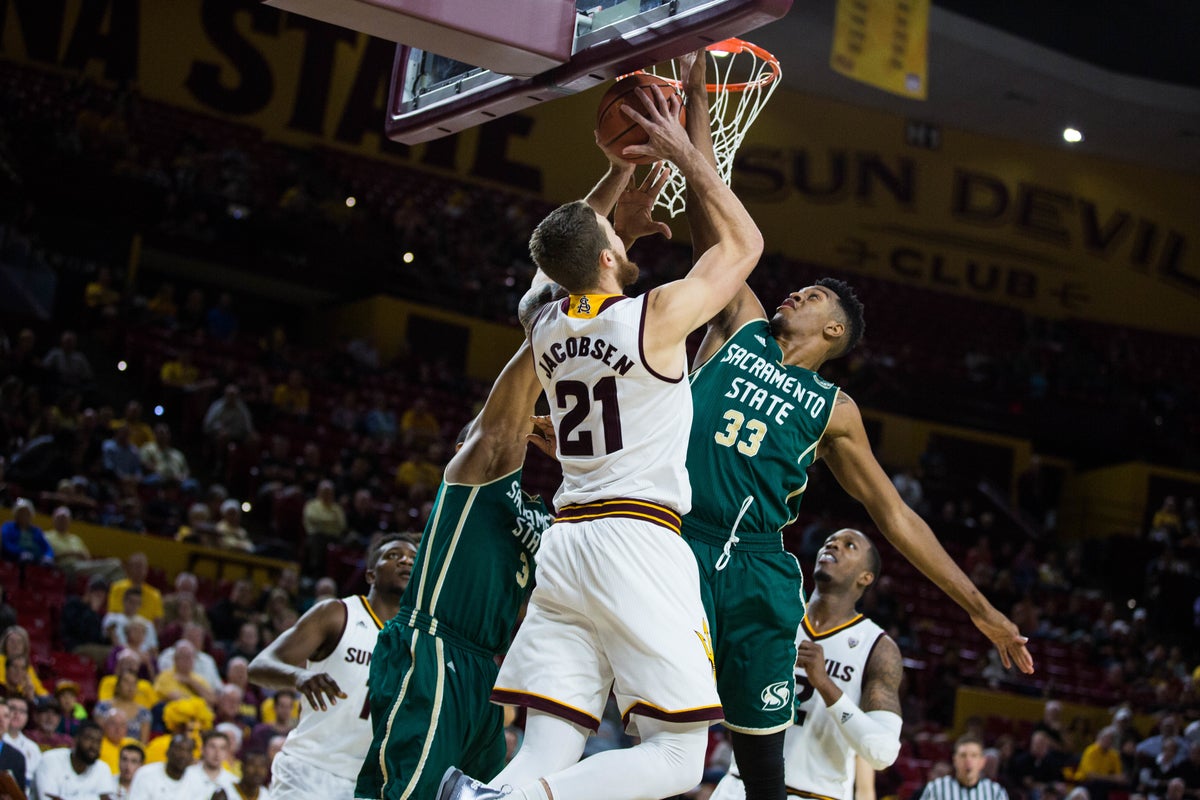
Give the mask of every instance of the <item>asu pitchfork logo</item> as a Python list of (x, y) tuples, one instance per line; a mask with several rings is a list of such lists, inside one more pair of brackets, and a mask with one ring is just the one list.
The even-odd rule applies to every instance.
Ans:
[(715, 677), (715, 659), (713, 647), (707, 621), (702, 622), (702, 630), (695, 630), (694, 632), (700, 640), (706, 656), (709, 661)]

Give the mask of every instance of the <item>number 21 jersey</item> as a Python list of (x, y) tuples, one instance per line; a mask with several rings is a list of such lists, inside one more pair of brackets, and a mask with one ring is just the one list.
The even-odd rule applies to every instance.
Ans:
[(678, 368), (662, 376), (647, 366), (643, 354), (647, 299), (616, 295), (575, 295), (545, 306), (535, 318), (530, 335), (538, 376), (548, 396), (564, 480), (555, 497), (556, 508), (619, 498), (630, 498), (654, 502), (685, 515), (691, 506), (691, 491), (685, 464), (687, 441), (692, 418), (692, 399), (686, 380), (686, 351), (680, 346)]

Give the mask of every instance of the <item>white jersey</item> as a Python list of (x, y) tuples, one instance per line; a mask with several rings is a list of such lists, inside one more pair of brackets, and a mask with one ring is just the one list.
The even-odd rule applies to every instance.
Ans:
[[(821, 800), (854, 800), (856, 754), (829, 713), (823, 699), (808, 682), (806, 671), (796, 667), (795, 724), (785, 732), (785, 778), (789, 794)], [(863, 676), (873, 649), (885, 633), (878, 625), (860, 614), (842, 625), (822, 634), (814, 634), (805, 617), (798, 631), (797, 642), (814, 641), (823, 648), (827, 673), (850, 700), (861, 707)], [(740, 800), (745, 794), (734, 762), (729, 773), (720, 783), (710, 800)]]
[(141, 766), (134, 774), (127, 797), (131, 800), (186, 800), (191, 791), (192, 785), (188, 779), (186, 771), (179, 780), (172, 779), (166, 772), (166, 762), (155, 762)]
[(330, 655), (323, 660), (308, 662), (308, 669), (329, 674), (347, 696), (323, 710), (302, 706), (299, 725), (287, 736), (282, 752), (340, 777), (355, 780), (372, 740), (372, 730), (367, 709), (368, 691), (367, 686), (370, 662), (382, 624), (363, 596), (351, 596), (341, 600), (346, 609), (346, 623), (340, 639)]
[(81, 774), (75, 772), (70, 760), (73, 748), (59, 748), (45, 751), (38, 768), (34, 775), (30, 795), (31, 800), (48, 800), (52, 796), (68, 800), (97, 800), (102, 795), (116, 793), (117, 781), (107, 764), (98, 759)]
[(681, 515), (691, 510), (691, 490), (685, 465), (686, 452), (692, 417), (692, 402), (686, 377), (686, 351), (680, 346), (677, 367), (664, 377), (653, 371), (643, 359), (642, 339), (645, 334), (646, 297), (631, 298), (620, 295), (574, 295), (561, 301), (548, 304), (534, 317), (530, 337), (538, 375), (549, 400), (564, 480), (554, 499), (557, 508), (617, 499), (636, 499), (661, 505)]

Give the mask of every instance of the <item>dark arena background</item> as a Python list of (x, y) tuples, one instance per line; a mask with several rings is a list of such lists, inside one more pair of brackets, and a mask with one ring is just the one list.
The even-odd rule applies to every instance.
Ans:
[[(0, 0), (0, 520), (12, 520), (25, 499), (57, 551), (43, 559), (15, 527), (5, 526), (0, 628), (19, 625), (29, 636), (5, 633), (1, 659), (27, 660), (36, 682), (5, 672), (9, 694), (65, 699), (64, 734), (112, 695), (121, 637), (80, 622), (107, 613), (96, 591), (133, 573), (164, 595), (154, 645), (138, 651), (141, 677), (154, 683), (157, 657), (197, 622), (201, 657), (238, 696), (235, 712), (215, 711), (239, 730), (241, 750), (263, 749), (296, 724), (238, 670), (320, 598), (363, 592), (364, 553), (382, 533), (421, 535), (455, 439), (522, 338), (515, 311), (534, 271), (526, 247), (532, 227), (555, 206), (585, 194), (607, 165), (592, 139), (596, 105), (613, 76), (692, 49), (684, 32), (632, 52), (600, 40), (585, 67), (551, 53), (522, 79), (499, 77), (495, 112), (451, 105), (414, 134), (384, 132), (395, 108), (396, 41), (247, 0)], [(903, 747), (895, 766), (876, 774), (875, 795), (909, 800), (947, 767), (955, 737), (969, 730), (983, 738), (990, 772), (1015, 799), (1051, 800), (1081, 789), (1096, 800), (1167, 796), (1171, 777), (1200, 798), (1200, 58), (1200, 7), (1190, 3), (885, 2), (913, 16), (882, 46), (923, 48), (906, 84), (887, 86), (887, 70), (844, 57), (870, 49), (871, 3), (800, 0), (719, 23), (780, 57), (783, 81), (737, 152), (731, 184), (763, 231), (767, 252), (749, 282), (766, 307), (826, 274), (851, 282), (866, 305), (866, 336), (859, 350), (821, 370), (859, 403), (878, 460), (967, 574), (1029, 637), (1036, 673), (1009, 672), (967, 616), (893, 549), (819, 461), (812, 469), (800, 515), (783, 536), (808, 573), (824, 536), (842, 526), (863, 529), (882, 549), (884, 573), (861, 607), (897, 641), (905, 658)], [(681, 216), (671, 239), (645, 238), (630, 251), (643, 272), (634, 294), (685, 274), (692, 255)], [(1114, 724), (1121, 769), (1104, 780), (1075, 771), (1083, 751)], [(530, 448), (525, 487), (551, 499), (560, 479), (556, 463)], [(704, 783), (689, 796), (705, 797), (729, 765), (728, 734), (713, 727)], [(629, 746), (614, 711), (588, 750)], [(141, 737), (163, 733), (162, 697), (149, 693)], [(578, 12), (599, 21), (631, 4), (595, 1)], [(509, 727), (510, 750), (521, 739), (521, 715)], [(868, 30), (845, 30), (845, 8)]]

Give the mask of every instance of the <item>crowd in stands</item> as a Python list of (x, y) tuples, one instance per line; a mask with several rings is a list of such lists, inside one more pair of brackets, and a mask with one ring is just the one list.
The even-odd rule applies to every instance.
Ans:
[[(28, 316), (0, 328), (0, 504), (14, 509), (1, 534), (0, 670), (8, 696), (0, 721), (31, 772), (44, 747), (92, 753), (121, 781), (141, 762), (219, 773), (223, 761), (249, 783), (266, 781), (270, 757), (301, 711), (295, 695), (263, 692), (247, 682), (246, 663), (316, 600), (360, 589), (361, 555), (374, 536), (422, 530), (453, 439), (487, 391), (446, 362), (414, 352), (386, 365), (370, 341), (306, 342), (262, 304), (206, 284), (139, 279), (112, 270), (133, 232), (155, 245), (280, 276), (299, 273), (332, 291), (385, 291), (508, 322), (530, 273), (523, 242), (545, 203), (319, 149), (302, 153), (262, 141), (261, 134), (115, 91), (0, 62), (0, 184), (17, 188), (0, 207), (0, 263), (56, 275), (59, 299), (49, 320)], [(863, 609), (890, 632), (907, 658), (905, 750), (897, 767), (879, 778), (883, 794), (913, 795), (947, 757), (957, 688), (974, 685), (1110, 709), (1112, 729), (1068, 719), (1049, 701), (1044, 726), (1025, 728), (998, 716), (972, 722), (988, 750), (987, 772), (1016, 798), (1051, 800), (1082, 787), (1100, 800), (1108, 790), (1157, 798), (1200, 797), (1200, 587), (1200, 520), (1195, 496), (1166, 496), (1138, 535), (1064, 543), (1054, 537), (1058, 495), (1034, 466), (1013, 508), (978, 489), (979, 475), (932, 452), (923, 463), (895, 470), (897, 489), (924, 515), (979, 586), (1028, 633), (1040, 670), (1031, 681), (1006, 674), (972, 625), (893, 551), (884, 547), (885, 572)], [(904, 338), (874, 340), (830, 374), (867, 405), (1021, 430), (1091, 458), (1095, 430), (1112, 431), (1107, 448), (1194, 467), (1200, 430), (1197, 350), (1167, 337), (1078, 322), (1054, 324), (995, 307), (853, 276), (875, 330), (904, 331)], [(164, 574), (140, 555), (121, 562), (91, 550), (72, 527), (81, 523), (295, 562), (271, 587)], [(816, 467), (802, 518), (786, 534), (807, 568), (812, 546), (838, 524), (874, 530)], [(770, 298), (817, 274), (814, 268), (774, 256), (756, 272), (755, 288)], [(686, 270), (687, 254), (663, 241), (634, 254), (651, 284)], [(528, 488), (550, 495), (557, 481), (553, 467), (531, 452)], [(719, 777), (729, 744), (715, 730), (708, 777)], [(86, 217), (105, 233), (62, 237)], [(604, 728), (615, 747), (623, 739), (618, 725)], [(35, 511), (53, 520), (45, 530), (34, 523)]]

